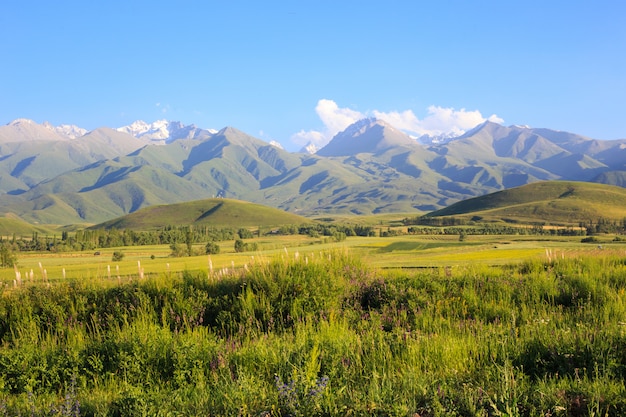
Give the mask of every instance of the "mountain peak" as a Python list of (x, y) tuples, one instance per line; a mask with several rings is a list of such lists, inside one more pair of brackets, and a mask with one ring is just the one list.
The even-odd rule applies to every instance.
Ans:
[(317, 152), (318, 155), (325, 156), (344, 156), (353, 155), (359, 153), (377, 153), (396, 146), (414, 146), (417, 142), (406, 134), (397, 129), (388, 123), (382, 120), (374, 118), (366, 118), (358, 121), (349, 126), (343, 131), (335, 135), (329, 143)]
[[(185, 125), (178, 121), (170, 121), (162, 119), (151, 123), (148, 123), (142, 120), (137, 120), (129, 125), (117, 128), (116, 130), (122, 132), (127, 133), (137, 138), (144, 139), (156, 144), (165, 144), (180, 139), (192, 139), (198, 137), (203, 130), (198, 128), (193, 124), (189, 125)], [(203, 131), (210, 134), (216, 133), (213, 131)]]
[(7, 126), (12, 126), (31, 125), (36, 124), (36, 122), (30, 119), (24, 118), (19, 118), (14, 120), (13, 120), (8, 123), (7, 122)]
[[(71, 129), (64, 129), (60, 127), (55, 127), (48, 123), (40, 124), (30, 119), (23, 118), (19, 118), (10, 122), (6, 125), (0, 127), (0, 142), (9, 142), (40, 141), (66, 141), (72, 138), (68, 133)], [(75, 129), (81, 129), (77, 127), (71, 126)]]

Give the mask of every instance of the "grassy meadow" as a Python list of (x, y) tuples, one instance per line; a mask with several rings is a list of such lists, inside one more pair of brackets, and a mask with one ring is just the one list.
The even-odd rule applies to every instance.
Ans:
[[(15, 270), (0, 269), (3, 294), (0, 301), (0, 416), (350, 416), (620, 416), (626, 413), (626, 244), (601, 237), (601, 245), (580, 243), (580, 237), (469, 236), (462, 242), (454, 235), (371, 237), (351, 237), (339, 242), (299, 235), (255, 238), (259, 251), (234, 253), (233, 242), (220, 242), (221, 254), (172, 258), (168, 246), (140, 246), (58, 254), (24, 253), (17, 260), (22, 282), (15, 282)], [(111, 262), (114, 250), (126, 254), (121, 262)]]

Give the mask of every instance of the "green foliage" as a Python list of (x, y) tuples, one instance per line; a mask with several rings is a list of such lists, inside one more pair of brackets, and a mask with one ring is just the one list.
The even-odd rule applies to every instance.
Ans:
[(118, 262), (123, 260), (124, 256), (125, 256), (123, 252), (119, 251), (114, 251), (112, 255), (112, 261), (114, 262)]
[(208, 242), (205, 247), (205, 253), (208, 254), (219, 254), (220, 252), (220, 247), (217, 243), (213, 242)]
[(175, 257), (179, 257), (186, 256), (188, 255), (188, 251), (187, 247), (182, 244), (178, 243), (172, 243), (170, 246), (171, 252), (170, 256)]
[(4, 415), (279, 415), (308, 416), (353, 415), (520, 415), (587, 415), (620, 416), (626, 414), (626, 341), (622, 327), (626, 311), (626, 264), (621, 256), (607, 255), (530, 261), (501, 267), (481, 266), (384, 271), (367, 268), (361, 261), (340, 252), (302, 254), (285, 252), (271, 261), (250, 263), (246, 268), (224, 272), (168, 274), (120, 284), (108, 282), (68, 281), (20, 286), (2, 293), (0, 306), (0, 393)]
[(249, 243), (245, 242), (241, 239), (236, 239), (234, 243), (234, 249), (237, 253), (249, 251), (254, 251), (258, 250), (258, 244), (255, 242), (251, 242)]
[(17, 262), (17, 256), (11, 244), (7, 242), (0, 242), (0, 267), (13, 267)]
[(240, 239), (246, 239), (253, 238), (254, 236), (252, 232), (248, 229), (244, 228), (240, 228), (237, 232), (238, 235)]

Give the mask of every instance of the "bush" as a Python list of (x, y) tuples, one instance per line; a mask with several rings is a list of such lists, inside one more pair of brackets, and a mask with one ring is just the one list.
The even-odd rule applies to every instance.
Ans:
[(17, 257), (11, 246), (5, 243), (0, 245), (0, 267), (13, 267), (17, 262)]
[(206, 245), (205, 249), (205, 253), (208, 254), (219, 254), (220, 252), (220, 246), (214, 242), (208, 242)]
[(237, 233), (239, 237), (239, 238), (244, 239), (252, 238), (254, 237), (252, 231), (249, 230), (244, 228), (240, 228)]
[(234, 246), (235, 252), (255, 251), (258, 250), (258, 244), (255, 242), (247, 243), (240, 239), (236, 239)]
[(246, 249), (246, 244), (243, 240), (239, 239), (237, 239), (236, 241), (235, 239), (234, 248), (235, 252), (244, 252)]
[(175, 243), (170, 244), (170, 248), (172, 251), (170, 255), (170, 256), (175, 257), (180, 257), (188, 255), (187, 247), (181, 244)]
[(117, 262), (123, 260), (124, 256), (124, 253), (120, 251), (115, 251), (114, 253), (113, 251), (112, 260), (113, 262)]

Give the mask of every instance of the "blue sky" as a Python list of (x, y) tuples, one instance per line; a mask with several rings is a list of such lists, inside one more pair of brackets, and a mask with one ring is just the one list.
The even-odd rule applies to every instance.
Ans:
[(0, 125), (19, 117), (57, 124), (75, 124), (88, 129), (123, 126), (139, 119), (149, 122), (161, 119), (175, 120), (205, 128), (232, 126), (265, 140), (276, 140), (292, 151), (309, 139), (323, 143), (345, 124), (361, 116), (376, 116), (388, 119), (414, 135), (460, 130), (485, 119), (569, 131), (600, 139), (626, 138), (626, 2), (616, 1), (366, 1), (189, 1), (52, 1), (4, 0), (0, 5)]

